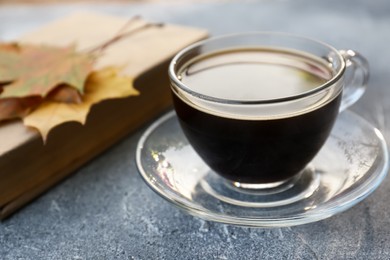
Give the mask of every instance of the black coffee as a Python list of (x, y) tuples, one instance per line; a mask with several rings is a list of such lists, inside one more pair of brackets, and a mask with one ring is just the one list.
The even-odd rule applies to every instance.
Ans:
[[(209, 108), (205, 109), (188, 97), (179, 97), (173, 92), (174, 104), (180, 123), (185, 134), (191, 144), (204, 161), (216, 172), (228, 179), (244, 183), (270, 183), (284, 180), (291, 177), (302, 170), (314, 157), (326, 140), (333, 125), (339, 108), (340, 94), (317, 109), (292, 116), (285, 116), (278, 117), (276, 112), (268, 118), (262, 116), (258, 118), (254, 117), (257, 111), (251, 111), (250, 118), (243, 114), (239, 107), (229, 106), (229, 114), (219, 108), (213, 110)], [(281, 98), (302, 93), (317, 87), (328, 80), (332, 75), (332, 71), (324, 64), (299, 54), (258, 49), (242, 50), (222, 52), (204, 57), (189, 63), (180, 72), (179, 79), (193, 90), (209, 96), (216, 96), (228, 99), (255, 100)]]

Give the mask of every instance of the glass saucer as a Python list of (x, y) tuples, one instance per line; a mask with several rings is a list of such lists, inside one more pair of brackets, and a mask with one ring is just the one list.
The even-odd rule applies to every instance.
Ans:
[(159, 119), (146, 130), (138, 144), (136, 156), (137, 165), (144, 180), (159, 195), (175, 205), (191, 214), (207, 220), (230, 224), (257, 227), (277, 227), (299, 225), (324, 219), (349, 208), (361, 201), (376, 189), (387, 174), (388, 168), (388, 153), (385, 141), (379, 130), (373, 127), (365, 120), (351, 111), (345, 111), (339, 115), (330, 137), (322, 149), (311, 163), (294, 182), (294, 185), (286, 186), (282, 190), (276, 191), (272, 194), (241, 189), (232, 185), (212, 171), (200, 158), (191, 147), (181, 130), (175, 112), (171, 111)]

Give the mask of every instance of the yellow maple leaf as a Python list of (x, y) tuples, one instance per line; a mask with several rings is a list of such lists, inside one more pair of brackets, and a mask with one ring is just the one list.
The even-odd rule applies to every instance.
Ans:
[(112, 67), (93, 72), (88, 78), (85, 87), (85, 91), (81, 103), (68, 103), (58, 102), (51, 100), (45, 100), (33, 111), (28, 115), (23, 118), (23, 122), (27, 126), (35, 128), (39, 131), (44, 141), (46, 141), (47, 136), (51, 129), (65, 122), (76, 121), (84, 124), (88, 114), (92, 105), (98, 103), (103, 100), (117, 98), (121, 98), (139, 95), (139, 93), (133, 86), (133, 79), (127, 76), (120, 75), (118, 69)]

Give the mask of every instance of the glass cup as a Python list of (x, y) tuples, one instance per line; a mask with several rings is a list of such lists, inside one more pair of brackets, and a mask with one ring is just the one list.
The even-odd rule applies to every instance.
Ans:
[(190, 144), (208, 166), (230, 184), (240, 189), (273, 192), (295, 185), (307, 169), (310, 162), (319, 151), (329, 136), (334, 123), (339, 113), (357, 101), (364, 92), (368, 77), (368, 65), (366, 59), (353, 50), (338, 50), (324, 43), (303, 37), (288, 34), (260, 32), (232, 35), (208, 39), (190, 46), (178, 53), (171, 62), (169, 72), (174, 107), (182, 129)]

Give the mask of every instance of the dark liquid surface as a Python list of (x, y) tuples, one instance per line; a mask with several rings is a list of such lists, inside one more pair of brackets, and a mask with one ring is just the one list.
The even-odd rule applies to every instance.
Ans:
[[(312, 160), (326, 140), (333, 125), (339, 108), (340, 95), (316, 110), (291, 117), (278, 118), (274, 119), (242, 120), (238, 114), (237, 118), (221, 117), (218, 112), (212, 113), (203, 112), (189, 102), (185, 102), (173, 92), (174, 104), (180, 123), (185, 134), (191, 144), (204, 161), (217, 173), (230, 180), (245, 183), (268, 183), (280, 181), (287, 179), (298, 173)], [(300, 78), (295, 79), (292, 92), (313, 87), (326, 80), (317, 74), (303, 75), (310, 73), (291, 66), (289, 75), (289, 67), (279, 68), (273, 65), (276, 69), (274, 73), (275, 88), (284, 93), (282, 89), (288, 87), (287, 81), (278, 81), (277, 78), (286, 76), (291, 79), (293, 74)], [(232, 95), (231, 88), (242, 89), (244, 93), (256, 91), (252, 85), (248, 91), (244, 85), (240, 86), (240, 80), (235, 81), (236, 86), (231, 86), (231, 81), (225, 83), (220, 75), (223, 75), (223, 66), (218, 66), (218, 76), (213, 79), (213, 73), (208, 69), (198, 71), (199, 75), (207, 70), (208, 75), (196, 81), (194, 75), (184, 71), (182, 75), (183, 81), (195, 88), (200, 84), (204, 89), (203, 79), (207, 80), (209, 88), (214, 88), (208, 92), (218, 91), (227, 86), (226, 95)], [(265, 75), (257, 77), (253, 80), (258, 86), (258, 92), (272, 87), (272, 79)], [(273, 89), (272, 94), (266, 93), (266, 99), (271, 95), (278, 95)], [(234, 73), (230, 64), (226, 73)], [(268, 77), (269, 81), (262, 84), (264, 76)], [(260, 64), (259, 70), (264, 69), (264, 64)], [(256, 98), (260, 97), (262, 93), (255, 93)], [(236, 73), (240, 74), (240, 70), (236, 68)], [(268, 74), (273, 70), (268, 68)]]

